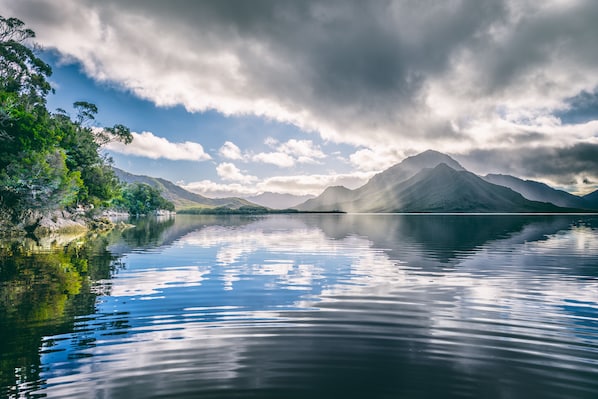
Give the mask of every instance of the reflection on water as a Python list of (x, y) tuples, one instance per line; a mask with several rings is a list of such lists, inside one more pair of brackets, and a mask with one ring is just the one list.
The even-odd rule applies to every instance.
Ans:
[(142, 221), (136, 229), (94, 239), (78, 240), (52, 250), (36, 251), (21, 242), (1, 247), (0, 343), (0, 396), (46, 395), (50, 397), (416, 397), (547, 397), (598, 398), (598, 218), (586, 216), (312, 215), (259, 217), (178, 216), (174, 219)]

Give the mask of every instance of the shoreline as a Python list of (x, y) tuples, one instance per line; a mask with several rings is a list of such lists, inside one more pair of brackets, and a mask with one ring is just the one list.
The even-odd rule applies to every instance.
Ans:
[(107, 231), (117, 228), (129, 228), (135, 226), (127, 223), (126, 222), (130, 216), (127, 212), (107, 211), (103, 211), (97, 216), (88, 216), (81, 212), (72, 212), (65, 210), (57, 210), (47, 213), (39, 213), (31, 215), (28, 219), (17, 224), (6, 221), (2, 221), (2, 227), (0, 230), (0, 239), (8, 238), (31, 237), (42, 238), (57, 234), (84, 234), (90, 232), (98, 232)]

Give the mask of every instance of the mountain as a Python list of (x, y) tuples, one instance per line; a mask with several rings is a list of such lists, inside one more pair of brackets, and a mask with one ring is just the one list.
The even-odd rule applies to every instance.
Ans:
[(395, 185), (410, 178), (425, 168), (433, 168), (443, 163), (455, 170), (461, 171), (465, 169), (456, 161), (447, 155), (433, 150), (428, 150), (417, 155), (409, 157), (397, 164), (374, 176), (363, 186), (357, 189), (357, 196), (362, 192), (366, 193), (374, 191), (387, 189), (389, 185)]
[(354, 211), (350, 204), (354, 196), (354, 191), (342, 186), (334, 186), (326, 188), (319, 196), (294, 207), (296, 209), (304, 211), (330, 211), (335, 210)]
[[(383, 208), (386, 200), (385, 196), (379, 193), (393, 191), (394, 186), (410, 178), (425, 168), (433, 168), (442, 162), (456, 170), (465, 170), (462, 166), (448, 155), (432, 150), (428, 150), (415, 156), (412, 156), (374, 176), (364, 185), (354, 191), (341, 186), (329, 187), (319, 196), (295, 207), (296, 209), (309, 211), (320, 210), (342, 210), (348, 212), (364, 212), (363, 204), (368, 201), (372, 202), (371, 206), (365, 208)], [(362, 204), (358, 207), (355, 202)]]
[(537, 201), (549, 202), (561, 207), (578, 208), (583, 208), (587, 206), (586, 201), (582, 198), (571, 194), (561, 190), (557, 190), (543, 183), (531, 180), (523, 180), (513, 176), (498, 174), (489, 174), (483, 177), (487, 182), (507, 187), (521, 194), (526, 198), (530, 200)]
[(157, 188), (161, 191), (163, 197), (174, 203), (175, 209), (179, 210), (187, 208), (200, 207), (226, 207), (236, 209), (242, 206), (254, 206), (256, 205), (244, 199), (236, 198), (220, 198), (212, 199), (186, 190), (167, 180), (160, 178), (156, 178), (143, 175), (135, 175), (117, 168), (112, 168), (119, 179), (125, 183), (144, 183)]
[(300, 204), (314, 197), (313, 195), (301, 195), (301, 196), (289, 194), (283, 194), (270, 192), (266, 192), (256, 196), (246, 197), (245, 199), (255, 204), (274, 209), (286, 209), (291, 208)]
[(545, 202), (531, 201), (509, 188), (487, 182), (480, 177), (466, 170), (457, 162), (448, 156), (435, 151), (428, 151), (409, 158), (375, 176), (363, 186), (355, 190), (339, 187), (329, 188), (319, 196), (300, 205), (296, 209), (310, 211), (340, 210), (350, 212), (507, 212), (558, 212), (564, 209)]
[(591, 209), (597, 210), (598, 208), (598, 190), (595, 191), (586, 195), (582, 197), (588, 207)]

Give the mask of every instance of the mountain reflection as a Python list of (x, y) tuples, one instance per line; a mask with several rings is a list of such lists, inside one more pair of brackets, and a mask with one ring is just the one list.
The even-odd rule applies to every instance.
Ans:
[[(360, 397), (397, 393), (410, 397), (478, 397), (487, 392), (496, 397), (508, 396), (514, 390), (532, 397), (551, 397), (546, 393), (598, 392), (594, 373), (554, 375), (555, 363), (562, 362), (566, 371), (588, 368), (596, 346), (598, 277), (598, 217), (563, 215), (308, 215), (242, 216), (187, 216), (139, 221), (137, 228), (74, 241), (36, 252), (21, 242), (2, 247), (0, 313), (2, 393), (25, 396), (33, 393), (53, 397), (196, 397), (208, 391), (212, 396), (301, 397), (308, 395)], [(28, 292), (25, 288), (31, 275), (37, 276)], [(501, 375), (501, 384), (492, 383), (494, 375)]]
[(341, 239), (351, 235), (358, 235), (366, 238), (372, 242), (374, 247), (387, 249), (391, 258), (401, 258), (401, 249), (406, 244), (412, 245), (420, 249), (420, 256), (425, 259), (431, 259), (443, 263), (449, 263), (457, 258), (471, 254), (494, 241), (511, 238), (516, 234), (521, 242), (543, 240), (547, 236), (568, 228), (577, 221), (579, 217), (552, 215), (548, 216), (524, 215), (423, 215), (416, 214), (396, 215), (326, 215), (316, 218), (306, 218), (307, 224), (320, 229), (328, 236), (335, 239)]

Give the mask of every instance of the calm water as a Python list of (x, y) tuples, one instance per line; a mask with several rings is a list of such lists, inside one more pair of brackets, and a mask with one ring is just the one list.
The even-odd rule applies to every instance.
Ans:
[(423, 398), (458, 397), (485, 398), (598, 398), (598, 218), (585, 216), (281, 215), (261, 217), (223, 217), (177, 216), (175, 220), (144, 220), (136, 229), (85, 240), (80, 238), (39, 249), (33, 242), (3, 243), (0, 253), (0, 397), (99, 398), (269, 397), (274, 398)]

